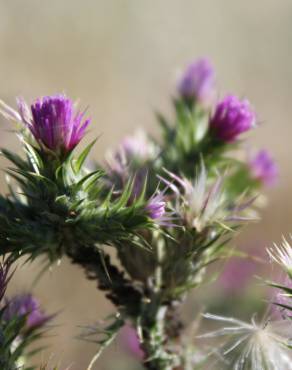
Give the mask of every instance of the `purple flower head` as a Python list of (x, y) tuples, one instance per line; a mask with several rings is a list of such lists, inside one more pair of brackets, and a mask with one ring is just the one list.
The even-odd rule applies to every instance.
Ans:
[(212, 65), (208, 59), (203, 58), (195, 61), (188, 66), (182, 76), (178, 84), (178, 91), (181, 96), (185, 99), (190, 100), (196, 100), (205, 105), (209, 105), (212, 101), (214, 97), (215, 89), (215, 74), (214, 69)]
[(7, 302), (7, 306), (4, 312), (4, 319), (8, 321), (13, 319), (14, 317), (21, 316), (26, 316), (26, 327), (28, 330), (33, 328), (42, 326), (52, 318), (52, 316), (48, 316), (44, 314), (40, 308), (39, 302), (30, 294), (21, 294), (23, 295), (18, 295), (14, 297)]
[(173, 216), (172, 218), (173, 213), (170, 213), (166, 211), (166, 204), (164, 192), (157, 192), (149, 199), (147, 204), (145, 208), (148, 215), (148, 216), (158, 224), (162, 226), (177, 226), (172, 222), (173, 220)]
[(149, 215), (149, 217), (153, 219), (154, 220), (161, 219), (165, 213), (165, 210), (166, 204), (164, 200), (164, 197), (162, 193), (158, 193), (150, 198), (146, 207), (146, 209)]
[(86, 129), (90, 122), (90, 119), (84, 119), (85, 112), (78, 111), (74, 113), (74, 105), (72, 100), (61, 94), (57, 94), (59, 95), (47, 96), (37, 99), (31, 106), (31, 112), (30, 114), (29, 109), (23, 100), (18, 100), (19, 113), (23, 122), (25, 123), (39, 144), (55, 152), (65, 154), (73, 150), (83, 137)]
[(278, 178), (278, 168), (268, 151), (264, 150), (260, 150), (255, 156), (250, 159), (249, 164), (250, 172), (252, 177), (267, 186), (271, 186), (274, 185)]
[(190, 100), (197, 100), (202, 103), (209, 103), (212, 99), (214, 95), (215, 87), (215, 75), (213, 67), (208, 59), (202, 58), (192, 63), (188, 66), (179, 82), (178, 87), (178, 91), (180, 95), (185, 99)]
[(220, 140), (226, 142), (232, 142), (237, 139), (239, 135), (251, 129), (255, 124), (255, 114), (252, 110), (248, 101), (246, 100), (240, 100), (235, 96), (230, 95), (230, 96), (225, 97), (222, 101), (218, 103), (213, 116), (211, 119), (210, 124), (211, 129), (216, 137)]

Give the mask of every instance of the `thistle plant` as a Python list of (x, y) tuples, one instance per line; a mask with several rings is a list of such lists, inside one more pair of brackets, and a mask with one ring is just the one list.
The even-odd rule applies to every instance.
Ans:
[[(158, 370), (198, 369), (205, 366), (210, 357), (208, 353), (203, 354), (203, 365), (194, 359), (200, 346), (187, 346), (185, 339), (187, 328), (180, 315), (180, 308), (190, 292), (199, 287), (209, 278), (210, 265), (221, 262), (232, 255), (234, 238), (245, 224), (258, 219), (259, 212), (257, 198), (263, 186), (273, 184), (277, 177), (277, 168), (269, 153), (263, 150), (251, 157), (246, 154), (242, 144), (249, 132), (256, 128), (256, 115), (248, 100), (229, 95), (216, 101), (216, 77), (212, 66), (205, 58), (191, 64), (182, 75), (172, 99), (174, 117), (168, 118), (157, 112), (157, 118), (161, 127), (161, 138), (155, 138), (142, 131), (123, 139), (118, 147), (105, 155), (105, 159), (98, 162), (94, 170), (88, 168), (86, 162), (95, 141), (79, 151), (79, 145), (91, 121), (86, 110), (79, 109), (70, 98), (62, 94), (38, 98), (30, 105), (18, 98), (16, 111), (1, 101), (1, 112), (8, 120), (16, 122), (24, 155), (18, 155), (3, 148), (2, 153), (12, 164), (6, 171), (10, 179), (9, 194), (0, 198), (0, 252), (14, 264), (23, 255), (28, 262), (44, 256), (51, 264), (64, 257), (84, 269), (87, 278), (96, 281), (98, 287), (114, 305), (116, 313), (107, 318), (105, 327), (91, 326), (82, 336), (98, 344), (97, 353), (90, 362), (88, 370), (93, 369), (103, 349), (111, 343), (121, 328), (126, 325), (135, 331), (141, 353), (140, 359), (145, 369)], [(2, 319), (10, 321), (15, 316), (25, 317), (27, 327), (40, 327), (49, 319), (38, 312), (38, 305), (31, 296), (20, 296), (8, 302)], [(274, 346), (274, 336), (262, 325), (253, 320), (251, 324), (229, 320), (244, 337), (237, 342), (249, 342), (240, 358), (247, 358), (254, 343), (252, 333)], [(255, 345), (252, 351), (252, 361), (234, 361), (233, 369), (277, 369), (272, 359), (264, 360), (258, 353), (262, 348)], [(288, 271), (290, 249), (286, 246), (269, 254)], [(274, 351), (273, 357), (285, 352), (281, 370), (290, 369), (285, 358), (290, 358), (288, 348), (283, 352)], [(112, 253), (117, 255), (118, 262), (113, 262)], [(291, 288), (281, 287), (287, 293), (291, 294)], [(228, 327), (218, 334), (229, 332)], [(227, 352), (238, 346), (231, 345)]]

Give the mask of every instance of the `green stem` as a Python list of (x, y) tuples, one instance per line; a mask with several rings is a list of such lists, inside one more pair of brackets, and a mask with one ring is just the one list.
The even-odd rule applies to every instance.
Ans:
[(170, 305), (165, 305), (163, 301), (164, 294), (163, 285), (163, 278), (162, 264), (164, 257), (164, 249), (165, 245), (161, 239), (157, 241), (156, 255), (157, 259), (157, 266), (155, 272), (153, 285), (148, 288), (151, 293), (149, 299), (145, 304), (142, 311), (142, 324), (143, 342), (142, 347), (145, 352), (146, 358), (144, 365), (147, 370), (173, 370), (178, 365), (179, 359), (176, 353), (175, 353), (169, 348), (167, 348), (172, 339), (168, 337), (166, 328), (167, 324), (167, 316)]

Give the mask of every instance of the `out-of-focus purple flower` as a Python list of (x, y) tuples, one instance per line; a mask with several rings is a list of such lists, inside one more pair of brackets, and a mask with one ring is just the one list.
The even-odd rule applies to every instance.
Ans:
[(124, 151), (126, 158), (131, 159), (136, 158), (144, 161), (150, 159), (155, 153), (155, 149), (153, 143), (149, 139), (146, 133), (142, 130), (137, 130), (133, 135), (129, 135), (125, 137), (122, 141), (120, 145), (120, 149)]
[(226, 265), (224, 270), (219, 279), (220, 284), (224, 289), (226, 293), (236, 293), (241, 294), (244, 288), (246, 288), (248, 284), (254, 276), (257, 270), (257, 264), (250, 259), (244, 258), (232, 258)]
[(137, 130), (133, 135), (128, 135), (121, 141), (117, 149), (113, 151), (112, 150), (107, 153), (105, 162), (108, 172), (108, 180), (107, 182), (109, 187), (114, 187), (116, 192), (121, 192), (127, 184), (129, 180), (133, 179), (133, 183), (131, 199), (134, 199), (140, 195), (144, 187), (147, 175), (147, 162), (157, 157), (158, 151), (157, 147), (153, 141), (149, 139), (149, 138), (145, 132), (141, 130)]
[(26, 316), (26, 327), (28, 330), (33, 328), (42, 326), (50, 320), (53, 316), (48, 316), (44, 314), (40, 307), (38, 300), (34, 298), (31, 294), (21, 294), (23, 295), (18, 295), (9, 300), (8, 301), (4, 313), (4, 319), (8, 321), (15, 317), (22, 316)]
[(250, 172), (253, 178), (259, 181), (266, 186), (270, 186), (274, 185), (278, 178), (278, 167), (267, 150), (261, 150), (254, 156), (249, 160), (249, 164)]
[(106, 158), (106, 164), (110, 173), (111, 174), (115, 174), (121, 177), (128, 177), (129, 172), (132, 166), (138, 163), (139, 167), (145, 162), (153, 158), (157, 155), (157, 150), (154, 143), (149, 139), (145, 132), (141, 130), (137, 130), (133, 135), (129, 135), (124, 138), (118, 146), (117, 150), (108, 152)]
[(216, 137), (220, 140), (226, 142), (232, 142), (236, 140), (239, 135), (251, 129), (255, 124), (255, 113), (253, 112), (249, 103), (247, 100), (240, 100), (235, 96), (230, 95), (225, 97), (222, 101), (218, 103), (213, 116), (210, 121), (210, 127)]
[(126, 325), (122, 328), (121, 333), (121, 341), (124, 348), (124, 349), (137, 359), (141, 361), (144, 357), (144, 353), (140, 346), (139, 339), (136, 331), (133, 327), (129, 325)]
[(201, 103), (206, 104), (211, 102), (214, 96), (215, 86), (215, 75), (213, 67), (207, 58), (202, 58), (190, 64), (185, 71), (180, 80), (178, 84), (178, 92), (184, 99), (189, 100), (196, 100)]
[(21, 99), (18, 100), (18, 106), (21, 119), (31, 132), (39, 144), (53, 151), (65, 154), (73, 150), (83, 137), (86, 129), (90, 123), (90, 119), (84, 119), (85, 112), (79, 111), (75, 112), (72, 100), (61, 94), (57, 94), (59, 95), (47, 96), (35, 100), (35, 101), (31, 106), (31, 112), (25, 102)]

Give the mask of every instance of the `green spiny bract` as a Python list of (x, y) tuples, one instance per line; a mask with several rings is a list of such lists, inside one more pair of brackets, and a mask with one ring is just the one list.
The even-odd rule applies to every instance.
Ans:
[(36, 148), (25, 142), (26, 160), (6, 150), (2, 151), (3, 155), (13, 163), (14, 167), (9, 168), (7, 172), (17, 185), (10, 183), (10, 196), (1, 198), (0, 230), (2, 229), (0, 240), (3, 252), (12, 252), (16, 255), (28, 254), (33, 258), (43, 253), (47, 253), (51, 260), (59, 259), (65, 251), (74, 248), (74, 242), (82, 240), (82, 244), (113, 244), (123, 240), (135, 239), (140, 229), (154, 227), (153, 223), (145, 211), (146, 202), (143, 194), (132, 204), (128, 205), (131, 194), (132, 184), (130, 180), (119, 198), (114, 200), (110, 190), (105, 197), (103, 181), (103, 172), (100, 170), (89, 172), (82, 166), (92, 146), (92, 143), (76, 158), (70, 156), (63, 162), (48, 159)]

